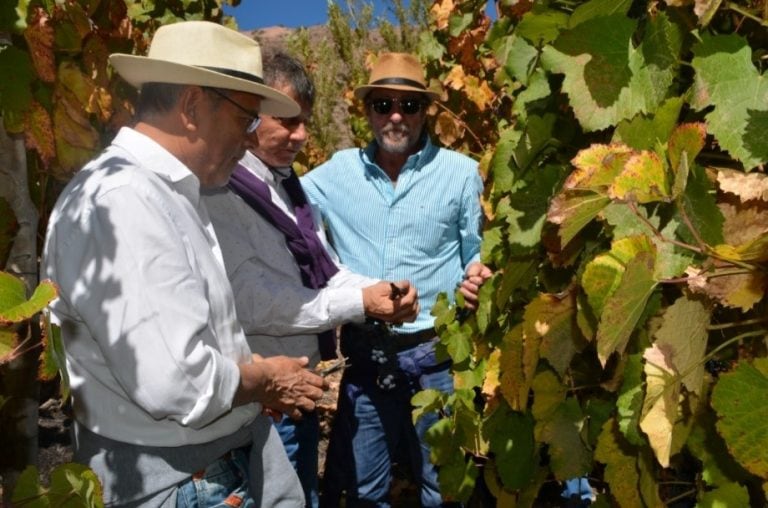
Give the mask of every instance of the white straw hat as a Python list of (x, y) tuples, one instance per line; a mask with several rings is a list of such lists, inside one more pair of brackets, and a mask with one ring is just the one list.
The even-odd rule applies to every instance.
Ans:
[(280, 117), (294, 117), (300, 113), (300, 106), (288, 96), (263, 84), (262, 57), (258, 42), (233, 30), (212, 22), (200, 21), (186, 21), (163, 26), (157, 30), (151, 42), (147, 57), (124, 54), (111, 54), (109, 59), (114, 68), (129, 83), (138, 88), (143, 84), (152, 82), (201, 86), (239, 91), (258, 95), (263, 98), (259, 110), (265, 114)]

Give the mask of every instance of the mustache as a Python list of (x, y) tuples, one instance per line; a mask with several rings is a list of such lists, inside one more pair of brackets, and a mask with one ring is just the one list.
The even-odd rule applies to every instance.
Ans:
[(394, 124), (390, 123), (385, 125), (381, 132), (385, 134), (395, 133), (407, 135), (411, 132), (408, 126), (403, 124)]

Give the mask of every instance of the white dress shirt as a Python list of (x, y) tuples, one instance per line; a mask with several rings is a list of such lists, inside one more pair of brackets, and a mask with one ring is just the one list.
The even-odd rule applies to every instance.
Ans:
[(199, 181), (186, 166), (150, 138), (124, 127), (106, 150), (71, 179), (51, 214), (44, 250), (43, 274), (60, 286), (60, 297), (51, 304), (52, 317), (61, 327), (72, 391), (75, 419), (93, 432), (118, 441), (153, 446), (176, 446), (208, 442), (231, 433), (252, 421), (260, 412), (259, 404), (230, 407), (239, 382), (238, 363), (250, 362), (250, 352), (235, 313), (233, 296), (224, 270), (219, 245), (206, 210), (199, 197)]
[[(320, 360), (317, 333), (331, 329), (345, 322), (362, 322), (365, 318), (361, 288), (374, 284), (379, 280), (355, 274), (339, 263), (337, 257), (328, 244), (319, 214), (313, 209), (317, 234), (339, 268), (339, 272), (329, 280), (326, 289), (311, 289), (303, 286), (299, 268), (288, 248), (283, 234), (228, 188), (204, 191), (202, 199), (208, 209), (218, 238), (221, 244), (225, 265), (234, 291), (238, 317), (242, 325), (252, 351), (263, 356), (285, 355), (294, 357), (308, 356), (312, 367)], [(272, 201), (295, 221), (295, 214), (288, 195), (280, 183), (289, 173), (289, 167), (272, 171), (250, 152), (239, 162), (268, 185)]]

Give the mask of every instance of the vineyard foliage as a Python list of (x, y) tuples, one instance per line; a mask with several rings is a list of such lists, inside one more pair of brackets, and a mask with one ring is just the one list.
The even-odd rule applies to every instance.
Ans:
[(478, 157), (486, 181), (483, 259), (497, 271), (482, 289), (478, 313), (470, 316), (441, 299), (434, 311), (444, 353), (453, 359), (457, 391), (451, 397), (433, 391), (417, 394), (415, 416), (438, 407), (450, 415), (429, 431), (433, 458), (439, 465), (443, 494), (467, 501), (481, 480), (502, 506), (533, 506), (549, 484), (585, 475), (591, 480), (599, 506), (661, 506), (682, 500), (709, 507), (716, 501), (725, 506), (765, 505), (768, 486), (768, 425), (763, 406), (768, 390), (766, 271), (768, 256), (768, 181), (763, 168), (768, 159), (768, 82), (764, 74), (768, 45), (768, 4), (761, 2), (591, 0), (587, 1), (500, 1), (495, 22), (485, 17), (485, 1), (436, 0), (431, 8), (430, 29), (421, 34), (419, 51), (433, 79), (445, 90), (443, 103), (432, 108), (434, 130), (443, 144)]
[[(415, 416), (438, 408), (447, 415), (429, 433), (444, 496), (465, 501), (484, 488), (503, 506), (535, 506), (549, 486), (587, 475), (597, 495), (594, 506), (655, 507), (685, 500), (704, 506), (765, 506), (768, 489), (768, 419), (763, 405), (768, 395), (767, 325), (768, 207), (768, 84), (764, 69), (768, 55), (768, 3), (764, 0), (497, 0), (495, 20), (486, 16), (486, 0), (391, 1), (396, 19), (413, 23), (406, 31), (382, 22), (376, 38), (370, 35), (371, 10), (359, 2), (345, 14), (329, 2), (330, 39), (315, 46), (301, 33), (291, 41), (292, 50), (305, 58), (321, 93), (303, 169), (310, 169), (339, 144), (336, 99), (348, 110), (351, 142), (360, 145), (370, 137), (352, 93), (381, 49), (416, 51), (426, 65), (431, 86), (444, 94), (429, 110), (431, 130), (443, 145), (477, 157), (486, 186), (482, 204), (487, 218), (481, 257), (496, 273), (481, 290), (479, 310), (471, 315), (442, 297), (433, 311), (441, 338), (441, 353), (454, 359), (455, 395), (425, 391), (414, 396)], [(61, 184), (129, 121), (134, 93), (107, 66), (107, 55), (115, 51), (143, 53), (155, 28), (185, 18), (226, 22), (218, 0), (23, 0), (0, 5), (0, 111), (5, 130), (26, 145), (30, 193), (41, 218), (40, 231)], [(20, 218), (0, 199), (0, 257), (7, 257)], [(88, 472), (69, 469), (69, 489), (83, 492), (94, 503)], [(45, 495), (30, 472), (23, 474), (23, 500)], [(0, 355), (16, 351), (18, 337), (0, 333)], [(2, 280), (0, 290), (21, 302), (18, 283)], [(50, 497), (64, 491), (52, 486)]]

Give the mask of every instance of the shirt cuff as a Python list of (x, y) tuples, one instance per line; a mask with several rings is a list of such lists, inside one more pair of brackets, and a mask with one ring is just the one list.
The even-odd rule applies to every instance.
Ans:
[(357, 288), (334, 288), (329, 290), (329, 315), (332, 326), (338, 326), (347, 322), (353, 322), (360, 323), (364, 321), (365, 315), (363, 301), (362, 290)]

